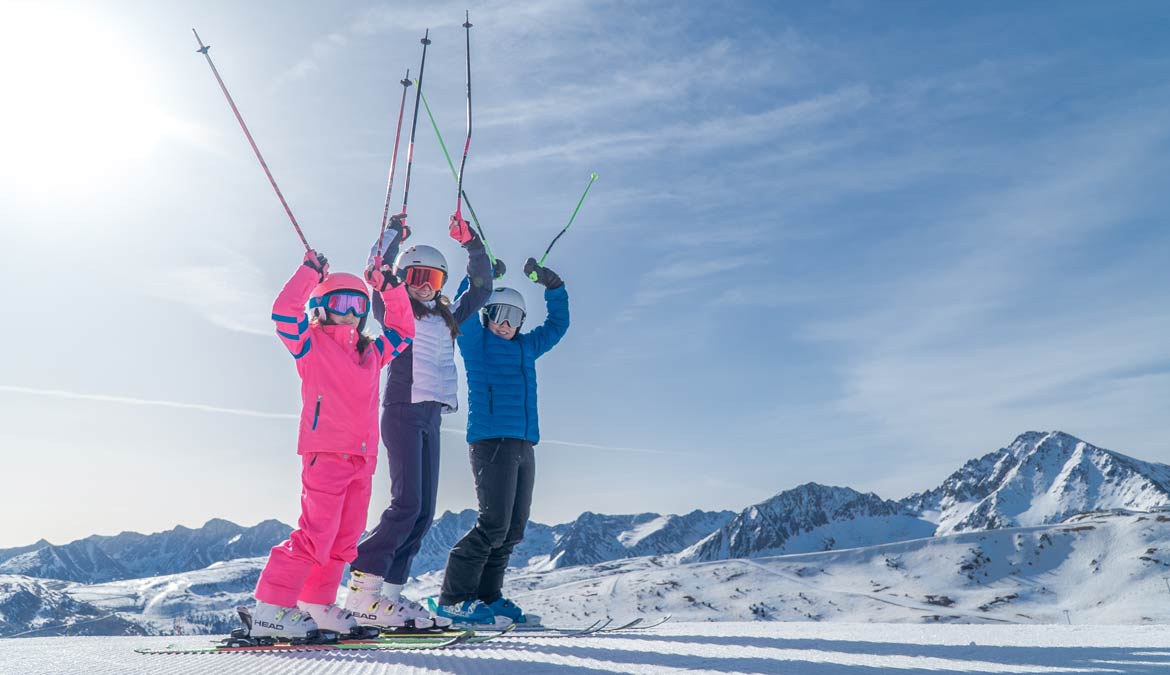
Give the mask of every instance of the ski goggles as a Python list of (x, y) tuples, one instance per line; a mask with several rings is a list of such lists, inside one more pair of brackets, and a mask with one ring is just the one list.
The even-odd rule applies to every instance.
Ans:
[(446, 273), (440, 269), (420, 266), (415, 266), (406, 268), (405, 283), (410, 286), (420, 287), (424, 285), (430, 285), (432, 289), (437, 290), (441, 289), (445, 281)]
[(502, 304), (492, 304), (485, 307), (485, 314), (489, 322), (499, 325), (507, 323), (514, 328), (518, 329), (521, 325), (525, 317), (525, 312), (519, 308), (512, 305)]
[(341, 315), (350, 313), (359, 318), (366, 316), (369, 311), (369, 298), (364, 294), (352, 291), (341, 291), (327, 294), (322, 300), (322, 304), (329, 312)]

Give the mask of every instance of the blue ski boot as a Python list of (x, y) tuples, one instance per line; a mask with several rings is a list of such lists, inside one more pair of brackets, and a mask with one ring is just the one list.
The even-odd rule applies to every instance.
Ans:
[(524, 613), (522, 609), (510, 600), (501, 597), (486, 607), (498, 617), (506, 617), (519, 628), (530, 627), (538, 627), (542, 624), (538, 615)]
[(497, 616), (489, 607), (479, 600), (466, 601), (448, 605), (439, 605), (435, 599), (429, 598), (428, 603), (434, 616), (448, 618), (456, 628), (471, 628), (504, 629), (513, 622), (505, 616)]

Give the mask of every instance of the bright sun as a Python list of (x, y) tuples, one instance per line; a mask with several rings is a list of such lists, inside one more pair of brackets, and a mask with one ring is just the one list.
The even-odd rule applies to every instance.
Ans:
[(1, 83), (7, 100), (0, 108), (0, 179), (5, 190), (13, 193), (86, 188), (101, 189), (102, 184), (146, 157), (173, 125), (151, 96), (150, 76), (111, 25), (85, 11), (39, 7), (29, 2), (7, 7), (0, 44), (0, 63), (4, 63)]

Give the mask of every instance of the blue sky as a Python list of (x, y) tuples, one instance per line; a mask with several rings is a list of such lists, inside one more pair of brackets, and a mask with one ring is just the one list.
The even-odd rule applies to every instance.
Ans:
[[(574, 226), (548, 260), (570, 288), (574, 324), (564, 342), (539, 363), (543, 434), (534, 519), (556, 523), (581, 513), (740, 508), (804, 481), (846, 485), (895, 498), (933, 486), (967, 459), (1003, 446), (1025, 429), (1058, 429), (1147, 460), (1170, 462), (1170, 325), (1166, 180), (1170, 134), (1170, 10), (1161, 3), (731, 3), (729, 7), (657, 2), (471, 2), (475, 129), (464, 184), (498, 253), (516, 270), (505, 279), (539, 307), (540, 293), (517, 271), (564, 224), (592, 170), (601, 174)], [(0, 61), (10, 95), (0, 117), (0, 213), (9, 294), (19, 299), (0, 338), (0, 436), (7, 465), (0, 497), (0, 547), (125, 530), (153, 531), (221, 516), (243, 523), (296, 518), (299, 487), (295, 449), (296, 373), (267, 320), (271, 301), (302, 251), (189, 33), (198, 28), (308, 237), (340, 269), (357, 270), (379, 225), (402, 74), (417, 69), (421, 31), (432, 29), (424, 85), (450, 146), (464, 130), (462, 3), (202, 3), (186, 8), (110, 3), (2, 3)], [(409, 207), (417, 241), (439, 245), (458, 266), (460, 251), (444, 234), (454, 186), (431, 130), (419, 125)], [(474, 502), (458, 415), (447, 417), (440, 508), (465, 508)], [(385, 468), (379, 468), (372, 518), (389, 499)]]

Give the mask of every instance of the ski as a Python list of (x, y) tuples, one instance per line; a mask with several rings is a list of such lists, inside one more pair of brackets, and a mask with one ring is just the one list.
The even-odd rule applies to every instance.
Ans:
[(615, 627), (606, 628), (598, 632), (614, 632), (632, 629), (642, 623), (643, 619), (638, 618), (623, 625)]
[(280, 643), (265, 645), (231, 646), (221, 644), (208, 647), (187, 648), (174, 645), (170, 645), (164, 648), (140, 648), (133, 650), (137, 653), (147, 655), (197, 654), (252, 653), (275, 653), (321, 651), (405, 650), (442, 649), (466, 643), (476, 637), (475, 631), (465, 631), (455, 636), (434, 638), (435, 637), (405, 636), (387, 639), (377, 638), (369, 640), (347, 641), (319, 644), (302, 644)]
[(599, 620), (584, 628), (561, 628), (541, 626), (519, 627), (511, 637), (537, 637), (546, 638), (581, 637), (594, 634), (601, 631), (612, 623), (612, 619)]

